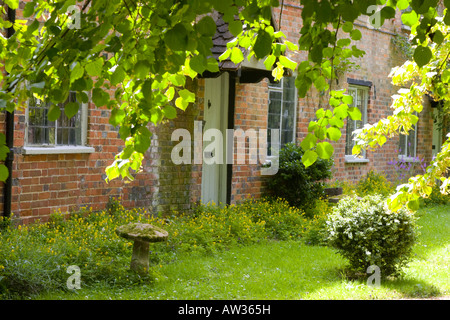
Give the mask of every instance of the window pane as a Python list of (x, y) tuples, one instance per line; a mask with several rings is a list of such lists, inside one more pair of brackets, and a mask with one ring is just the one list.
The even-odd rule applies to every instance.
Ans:
[(406, 136), (402, 134), (400, 134), (399, 137), (400, 137), (399, 142), (399, 154), (405, 156), (406, 156), (407, 152), (406, 143)]
[(286, 143), (294, 141), (295, 117), (295, 104), (296, 98), (295, 77), (287, 77), (289, 78), (284, 78), (277, 84), (269, 84), (268, 132), (268, 154), (271, 154), (270, 147), (271, 149), (271, 133), (270, 129), (280, 129), (280, 147), (283, 147)]
[(352, 132), (355, 130), (355, 121), (354, 121), (349, 118), (347, 118), (346, 137), (346, 144), (345, 155), (351, 155), (352, 153), (352, 149), (354, 145), (353, 136)]
[(54, 132), (55, 122), (49, 121), (48, 118), (48, 111), (50, 106), (49, 104), (45, 104), (40, 101), (35, 99), (31, 99), (29, 103), (28, 126), (28, 144), (33, 145), (49, 145), (54, 144)]
[[(60, 145), (81, 145), (81, 105), (78, 110), (78, 113), (69, 119), (65, 114), (64, 109), (64, 105), (70, 102), (76, 102), (76, 94), (73, 92), (71, 92), (65, 104), (61, 105), (61, 114), (59, 119), (57, 123), (58, 131), (57, 130), (58, 135), (57, 144)], [(79, 139), (76, 139), (78, 135)]]
[(413, 157), (417, 156), (416, 155), (416, 147), (415, 138), (416, 134), (414, 130), (410, 130), (408, 138), (408, 143), (407, 148), (408, 152), (408, 156)]
[(269, 96), (269, 115), (271, 114), (275, 114), (280, 115), (281, 111), (282, 93), (277, 91), (270, 91)]
[(81, 145), (81, 105), (77, 113), (73, 118), (68, 119), (64, 111), (64, 105), (70, 102), (76, 102), (76, 94), (71, 92), (66, 102), (60, 105), (61, 114), (58, 120), (52, 122), (48, 121), (48, 112), (50, 107), (50, 103), (44, 103), (35, 99), (30, 99), (28, 109), (28, 145)]
[(362, 128), (366, 121), (367, 116), (366, 113), (366, 108), (368, 101), (368, 94), (367, 89), (361, 88), (349, 87), (348, 92), (353, 98), (353, 104), (349, 107), (356, 107), (360, 110), (361, 114), (361, 121), (357, 120), (352, 120), (349, 118), (347, 118), (346, 135), (346, 140), (345, 155), (352, 155), (352, 151), (354, 144), (353, 138), (354, 138), (353, 134), (352, 134), (354, 130)]

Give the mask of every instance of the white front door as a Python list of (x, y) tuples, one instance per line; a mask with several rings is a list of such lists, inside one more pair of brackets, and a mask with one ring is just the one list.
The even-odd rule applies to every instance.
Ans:
[(203, 143), (202, 185), (202, 202), (205, 204), (210, 203), (221, 204), (226, 204), (227, 186), (227, 168), (225, 156), (226, 131), (228, 122), (228, 115), (229, 73), (224, 73), (218, 78), (205, 79), (204, 112)]

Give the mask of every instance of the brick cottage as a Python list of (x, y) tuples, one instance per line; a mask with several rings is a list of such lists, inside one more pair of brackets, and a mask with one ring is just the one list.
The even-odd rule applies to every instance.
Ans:
[[(263, 193), (266, 176), (261, 175), (262, 164), (234, 163), (209, 165), (196, 163), (176, 165), (171, 159), (171, 153), (178, 141), (171, 141), (175, 129), (187, 129), (193, 138), (200, 122), (203, 131), (213, 127), (223, 132), (227, 129), (281, 129), (281, 144), (301, 141), (306, 135), (309, 122), (315, 118), (315, 111), (326, 102), (317, 91), (311, 89), (306, 98), (299, 99), (294, 84), (294, 77), (286, 77), (279, 83), (270, 82), (271, 73), (255, 61), (235, 65), (230, 61), (220, 62), (220, 73), (196, 78), (189, 85), (196, 93), (196, 101), (184, 111), (178, 110), (178, 117), (153, 128), (152, 144), (145, 157), (142, 170), (130, 184), (117, 180), (106, 183), (105, 169), (124, 145), (118, 134), (118, 129), (109, 124), (109, 109), (96, 107), (93, 103), (84, 104), (75, 118), (69, 120), (63, 115), (54, 124), (46, 121), (46, 108), (31, 100), (27, 109), (14, 113), (11, 196), (0, 197), (0, 209), (3, 215), (9, 215), (9, 209), (22, 224), (37, 220), (46, 221), (51, 213), (59, 209), (64, 212), (74, 211), (87, 205), (97, 210), (104, 209), (111, 197), (120, 197), (124, 207), (147, 207), (154, 212), (189, 211), (197, 202), (238, 203), (247, 198), (259, 198)], [(407, 137), (389, 139), (383, 147), (374, 151), (367, 151), (361, 160), (351, 157), (351, 131), (365, 122), (372, 123), (391, 114), (391, 97), (396, 91), (388, 78), (391, 68), (402, 63), (402, 54), (393, 40), (398, 36), (408, 32), (402, 25), (399, 12), (395, 19), (387, 20), (381, 29), (371, 29), (366, 21), (358, 20), (355, 24), (363, 35), (357, 46), (366, 52), (364, 57), (355, 61), (360, 67), (340, 74), (336, 87), (346, 88), (354, 97), (355, 104), (363, 114), (363, 122), (349, 121), (344, 128), (342, 137), (334, 146), (334, 179), (354, 182), (371, 170), (382, 172), (393, 179), (394, 170), (388, 162), (403, 155), (406, 161), (412, 161), (414, 156), (429, 162), (440, 147), (442, 135), (433, 119), (437, 108), (424, 98), (424, 108), (415, 131)], [(296, 1), (284, 1), (281, 25), (278, 20), (281, 10), (274, 8), (273, 25), (280, 28), (291, 42), (297, 43), (301, 26), (301, 8)], [(216, 15), (217, 25), (213, 53), (216, 58), (225, 50), (227, 41), (232, 39), (226, 24)], [(289, 53), (289, 57), (300, 63), (305, 58), (304, 53)], [(7, 131), (5, 111), (0, 117), (0, 130)], [(15, 12), (17, 19), (22, 19), (22, 10), (26, 1), (21, 1), (19, 9)]]

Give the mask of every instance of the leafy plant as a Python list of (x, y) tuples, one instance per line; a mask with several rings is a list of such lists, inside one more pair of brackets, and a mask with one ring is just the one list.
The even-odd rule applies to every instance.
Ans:
[(394, 186), (389, 182), (385, 176), (372, 170), (362, 177), (356, 185), (356, 194), (359, 196), (364, 196), (368, 195), (379, 194), (386, 197), (392, 194), (395, 190)]
[(327, 244), (336, 249), (343, 256), (348, 259), (353, 270), (364, 273), (371, 264), (380, 267), (382, 277), (398, 273), (411, 257), (412, 249), (417, 237), (416, 219), (412, 213), (406, 209), (402, 209), (395, 212), (390, 211), (381, 195), (369, 195), (360, 199), (353, 197), (346, 197), (339, 202), (326, 222)]
[(306, 155), (301, 147), (289, 142), (280, 150), (279, 157), (279, 169), (276, 175), (272, 176), (267, 182), (268, 192), (272, 197), (285, 199), (291, 205), (302, 209), (306, 211), (314, 206), (314, 201), (323, 195), (324, 180), (331, 177), (331, 167), (333, 163), (332, 159), (327, 160), (319, 159), (312, 165), (306, 168), (301, 159)]

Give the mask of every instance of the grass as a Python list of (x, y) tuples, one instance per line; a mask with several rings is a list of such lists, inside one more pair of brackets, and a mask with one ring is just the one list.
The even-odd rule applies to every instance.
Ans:
[(348, 263), (331, 249), (323, 246), (309, 246), (299, 241), (277, 241), (269, 240), (245, 246), (233, 246), (228, 250), (207, 254), (199, 252), (179, 254), (168, 262), (153, 266), (157, 276), (153, 283), (142, 283), (126, 287), (100, 282), (73, 292), (55, 291), (32, 297), (32, 299), (115, 299), (186, 299), (228, 299), (275, 299), (405, 299), (449, 297), (450, 293), (449, 271), (450, 251), (450, 205), (423, 208), (418, 212), (421, 235), (414, 249), (415, 257), (404, 271), (403, 277), (395, 279), (383, 279), (379, 288), (367, 286), (364, 279), (358, 280), (347, 279), (344, 271)]

